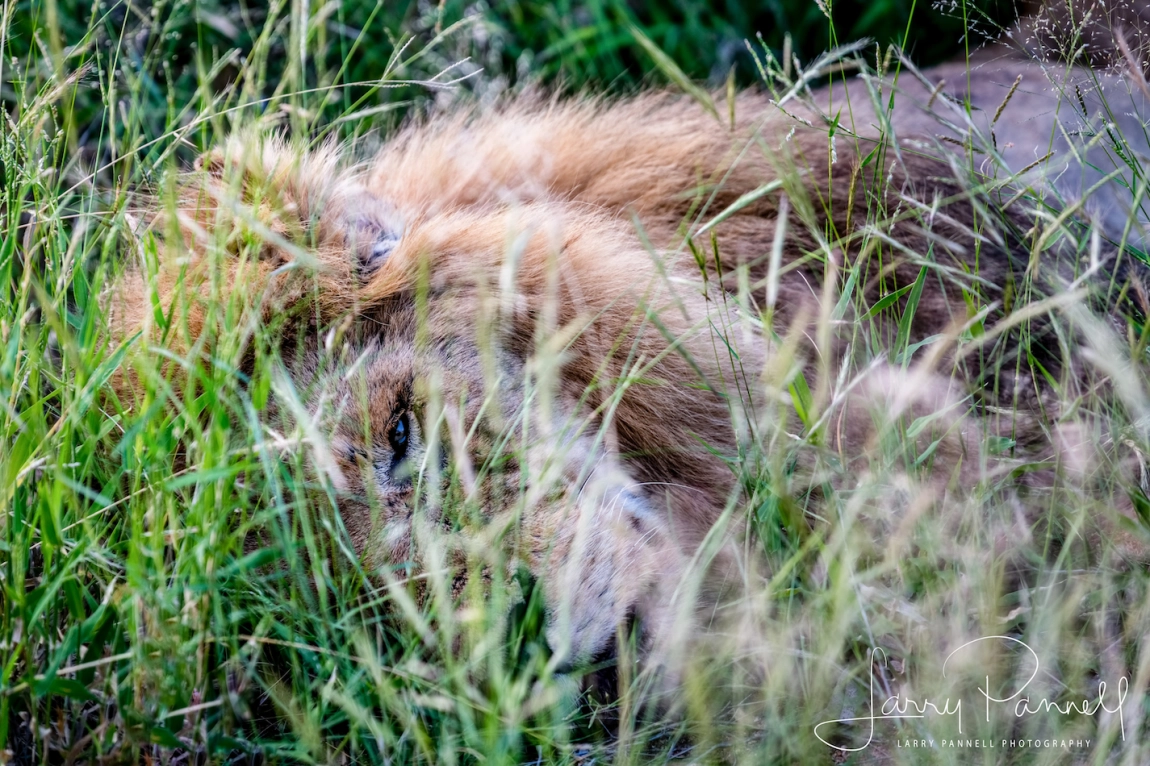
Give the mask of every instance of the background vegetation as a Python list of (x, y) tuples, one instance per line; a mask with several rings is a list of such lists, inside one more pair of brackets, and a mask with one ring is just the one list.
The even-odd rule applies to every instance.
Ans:
[[(961, 4), (844, 0), (833, 4), (833, 27), (818, 4), (804, 0), (776, 0), (767, 3), (635, 2), (424, 2), (234, 3), (200, 2), (119, 3), (30, 1), (7, 5), (6, 55), (11, 59), (5, 79), (13, 82), (82, 68), (115, 67), (110, 73), (86, 72), (83, 86), (70, 91), (61, 127), (72, 134), (71, 140), (89, 147), (112, 129), (123, 142), (134, 132), (147, 142), (193, 112), (202, 116), (245, 104), (244, 118), (271, 114), (305, 100), (314, 113), (305, 118), (309, 126), (330, 126), (334, 118), (356, 116), (338, 125), (344, 135), (392, 126), (409, 104), (429, 96), (425, 88), (371, 87), (387, 72), (389, 80), (418, 79), (452, 68), (444, 79), (473, 75), (461, 88), (492, 96), (507, 87), (542, 82), (569, 88), (631, 89), (645, 82), (662, 82), (629, 27), (637, 26), (691, 77), (721, 84), (732, 68), (743, 85), (759, 79), (746, 43), (761, 41), (781, 57), (788, 36), (793, 54), (806, 62), (836, 45), (869, 36), (881, 44), (903, 43), (918, 63), (937, 63), (993, 36), (1017, 14), (1011, 0), (975, 0)], [(132, 99), (127, 120), (107, 120), (105, 112), (109, 86), (116, 86), (116, 97)], [(184, 135), (199, 146), (211, 135), (207, 128)], [(6, 81), (5, 102), (14, 105), (19, 88)], [(407, 55), (393, 61), (399, 44), (406, 44)], [(153, 167), (154, 154), (142, 157), (144, 167)], [(335, 87), (317, 99), (313, 90)]]
[[(920, 63), (943, 60), (980, 42), (1014, 14), (1008, 3), (836, 2), (831, 23), (816, 2), (477, 2), (361, 3), (73, 2), (30, 0), (0, 6), (1, 176), (0, 313), (0, 761), (228, 761), (513, 763), (730, 759), (754, 763), (826, 762), (831, 752), (810, 734), (819, 721), (864, 714), (869, 682), (868, 648), (882, 645), (895, 660), (887, 672), (927, 696), (959, 695), (987, 664), (945, 681), (928, 665), (954, 637), (1006, 633), (1024, 638), (1048, 663), (1034, 695), (1063, 699), (1130, 677), (1128, 714), (969, 721), (975, 735), (1091, 739), (1091, 749), (886, 751), (907, 763), (984, 761), (1142, 763), (1150, 613), (1144, 578), (1116, 543), (1086, 540), (1087, 519), (1107, 518), (1137, 540), (1146, 530), (1115, 513), (1114, 496), (1150, 507), (1117, 465), (1103, 465), (1088, 491), (1069, 479), (1050, 492), (1047, 527), (1022, 527), (998, 474), (929, 514), (932, 491), (900, 454), (927, 423), (905, 423), (874, 447), (869, 474), (860, 478), (828, 465), (816, 518), (798, 521), (812, 494), (786, 477), (798, 444), (765, 431), (746, 464), (754, 538), (776, 573), (747, 604), (751, 655), (721, 656), (686, 679), (683, 716), (667, 721), (643, 711), (643, 684), (622, 678), (618, 703), (579, 699), (572, 680), (545, 672), (531, 602), (504, 618), (528, 583), (498, 583), (489, 609), (452, 622), (453, 605), (433, 600), (425, 612), (366, 578), (306, 489), (303, 452), (282, 460), (260, 415), (276, 382), (274, 356), (248, 326), (225, 326), (222, 349), (259, 348), (254, 377), (237, 374), (239, 352), (179, 366), (183, 388), (152, 375), (145, 408), (127, 411), (101, 393), (131, 353), (104, 347), (98, 293), (127, 258), (155, 258), (131, 236), (141, 188), (163, 197), (175, 170), (239, 125), (277, 126), (318, 140), (334, 131), (366, 153), (409, 113), (458, 98), (493, 99), (506, 89), (532, 85), (624, 91), (666, 79), (630, 29), (636, 26), (693, 79), (762, 84), (748, 47), (807, 62), (827, 48), (864, 36), (902, 42)], [(1106, 390), (1066, 391), (1063, 412), (1090, 412), (1106, 425), (1084, 436), (1148, 454), (1142, 347), (1087, 319), (1097, 360), (1127, 360), (1121, 399)], [(905, 725), (906, 737), (944, 736), (953, 725), (930, 720)], [(271, 544), (245, 552), (244, 535), (259, 530)], [(1017, 656), (993, 656), (1012, 674)], [(1010, 448), (988, 438), (988, 453)]]

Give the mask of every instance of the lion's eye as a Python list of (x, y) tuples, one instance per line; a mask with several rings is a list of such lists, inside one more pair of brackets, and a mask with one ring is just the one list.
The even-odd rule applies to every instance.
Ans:
[(388, 436), (389, 443), (393, 451), (394, 457), (397, 461), (405, 455), (408, 443), (409, 429), (407, 414), (403, 414), (396, 422), (393, 426)]

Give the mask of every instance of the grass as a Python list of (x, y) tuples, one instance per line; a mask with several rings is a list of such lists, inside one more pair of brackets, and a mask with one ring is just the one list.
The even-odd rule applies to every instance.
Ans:
[[(367, 152), (410, 111), (463, 90), (483, 97), (542, 75), (574, 87), (632, 87), (653, 60), (628, 23), (667, 56), (660, 77), (724, 79), (733, 61), (745, 83), (760, 77), (757, 66), (717, 42), (741, 43), (761, 21), (741, 6), (720, 10), (688, 4), (529, 4), (327, 5), (302, 15), (303, 4), (138, 6), (4, 3), (0, 23), (2, 236), (0, 254), (0, 761), (598, 762), (731, 761), (742, 763), (861, 762), (880, 751), (899, 763), (1145, 763), (1150, 596), (1144, 571), (1125, 549), (1127, 538), (1145, 546), (1150, 505), (1137, 479), (1149, 449), (1144, 327), (1131, 318), (1119, 333), (1082, 300), (1063, 307), (1054, 320), (1066, 348), (1095, 387), (1054, 379), (1059, 414), (1036, 424), (1047, 435), (1076, 432), (1093, 450), (1086, 475), (1019, 456), (1004, 469), (996, 457), (1012, 454), (1011, 432), (986, 419), (977, 482), (941, 492), (930, 479), (940, 412), (889, 421), (858, 464), (841, 465), (820, 444), (824, 413), (881, 356), (910, 358), (908, 331), (882, 336), (861, 322), (850, 340), (854, 363), (840, 376), (787, 363), (788, 336), (760, 385), (797, 403), (805, 428), (797, 439), (769, 412), (751, 423), (740, 470), (746, 498), (735, 511), (751, 520), (744, 544), (766, 563), (706, 651), (684, 666), (680, 714), (666, 718), (645, 704), (649, 679), (620, 672), (617, 701), (581, 697), (575, 680), (549, 672), (539, 633), (540, 607), (528, 577), (494, 578), (487, 592), (458, 611), (446, 575), (432, 567), (427, 603), (417, 604), (397, 571), (391, 583), (367, 576), (347, 548), (299, 435), (269, 427), (267, 402), (295, 396), (264, 328), (242, 320), (240, 303), (222, 301), (213, 359), (175, 358), (157, 375), (161, 350), (107, 347), (99, 295), (128, 259), (155, 259), (154, 243), (134, 236), (142, 191), (168, 200), (173, 172), (230, 131), (246, 126), (278, 127), (319, 140), (332, 132)], [(900, 40), (910, 11), (892, 3), (828, 24), (813, 4), (780, 3), (768, 42), (781, 58), (783, 27), (806, 62), (832, 41), (867, 33)], [(876, 723), (879, 743), (853, 754), (832, 750), (816, 736), (862, 748), (867, 726), (821, 723), (865, 716), (873, 683), (878, 699), (962, 701), (963, 736), (995, 747), (898, 748), (895, 740), (958, 740), (956, 715)], [(866, 306), (855, 288), (866, 275), (844, 269), (819, 330), (852, 309), (908, 327), (919, 294), (914, 285), (890, 304)], [(1022, 641), (1042, 663), (1025, 693), (1033, 705), (1103, 699), (1108, 709), (1016, 716), (1013, 704), (984, 704), (989, 672), (1002, 699), (1028, 678), (1030, 657)], [(124, 410), (107, 387), (121, 368), (138, 370), (148, 392), (143, 406)], [(973, 323), (962, 341), (986, 356), (992, 369), (1021, 363)], [(1025, 500), (1043, 510), (1037, 523), (1022, 517), (1014, 490), (1020, 476), (1039, 470), (1053, 478)], [(1038, 220), (1035, 242), (1080, 236), (1049, 215)], [(470, 565), (500, 573), (498, 550), (473, 554)], [(762, 75), (761, 85), (785, 87), (787, 63)], [(1001, 739), (1091, 744), (1001, 747)], [(890, 211), (875, 210), (868, 230), (877, 238)], [(950, 650), (989, 635), (1007, 638), (971, 644), (942, 668)], [(994, 195), (977, 191), (993, 226)], [(1025, 322), (1005, 339), (1026, 345)], [(1121, 716), (1113, 697), (1127, 678)], [(1141, 520), (1116, 511), (1132, 502)]]

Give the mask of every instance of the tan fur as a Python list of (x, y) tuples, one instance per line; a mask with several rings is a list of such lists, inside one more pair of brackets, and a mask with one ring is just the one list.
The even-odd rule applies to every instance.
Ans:
[[(976, 288), (993, 303), (1008, 279), (1020, 280), (1029, 254), (1018, 236), (1030, 223), (1019, 216), (1016, 230), (972, 229), (975, 212), (945, 152), (890, 148), (879, 164), (860, 165), (876, 145), (867, 90), (859, 82), (780, 109), (758, 92), (738, 96), (733, 125), (685, 97), (653, 92), (626, 99), (513, 100), (492, 111), (442, 116), (408, 127), (363, 168), (345, 169), (331, 148), (309, 153), (273, 137), (239, 136), (184, 180), (176, 217), (167, 216), (156, 282), (129, 271), (111, 298), (113, 335), (123, 339), (139, 328), (180, 353), (205, 352), (219, 333), (221, 298), (250, 323), (270, 322), (285, 339), (285, 356), (312, 413), (322, 416), (342, 518), (355, 549), (373, 570), (419, 558), (419, 524), (452, 528), (434, 507), (424, 519), (413, 513), (420, 475), (442, 470), (434, 456), (443, 455), (492, 540), (512, 540), (512, 560), (526, 564), (542, 582), (549, 609), (548, 639), (566, 662), (583, 664), (611, 647), (619, 623), (638, 615), (651, 653), (683, 612), (675, 597), (682, 574), (728, 503), (739, 503), (730, 459), (779, 357), (761, 337), (744, 337), (746, 312), (767, 305), (772, 244), (782, 230), (782, 270), (772, 319), (781, 336), (802, 337), (816, 330), (826, 278), (857, 262), (869, 302), (915, 281), (930, 251), (929, 276), (910, 339), (956, 333), (969, 317), (961, 290)], [(828, 446), (847, 465), (894, 420), (944, 409), (962, 387), (949, 379), (955, 369), (980, 374), (943, 353), (907, 372), (878, 369), (828, 419)], [(976, 476), (979, 434), (956, 412), (940, 420), (939, 476)], [(706, 256), (705, 279), (685, 237), (738, 200), (778, 178), (785, 181), (689, 243)], [(854, 136), (842, 128), (832, 145), (818, 106), (841, 104), (847, 94), (861, 107)], [(836, 370), (843, 345), (813, 336), (792, 349), (799, 360)], [(934, 139), (939, 116), (908, 108), (895, 114), (902, 138)], [(881, 204), (892, 212), (882, 234), (893, 246), (861, 253), (858, 233)], [(190, 297), (180, 326), (161, 334), (150, 296), (166, 309), (180, 293)], [(333, 360), (320, 339), (347, 316), (352, 318), (349, 353)], [(711, 599), (734, 563), (734, 549), (722, 548), (711, 564)], [(482, 474), (506, 432), (518, 435), (509, 450), (519, 460)], [(398, 460), (387, 436), (406, 412), (414, 432)], [(986, 82), (1038, 71), (1009, 60), (987, 71)], [(128, 401), (139, 383), (121, 378), (118, 392)], [(1040, 143), (1046, 123), (1017, 131)], [(934, 213), (898, 216), (916, 201)], [(1006, 94), (988, 86), (985, 110)], [(749, 287), (747, 306), (737, 303), (740, 279)], [(301, 336), (313, 339), (301, 353), (290, 344)], [(846, 249), (827, 250), (823, 243), (841, 237)], [(968, 275), (976, 252), (981, 282)], [(909, 80), (912, 96), (930, 92)], [(789, 217), (778, 220), (784, 193)]]

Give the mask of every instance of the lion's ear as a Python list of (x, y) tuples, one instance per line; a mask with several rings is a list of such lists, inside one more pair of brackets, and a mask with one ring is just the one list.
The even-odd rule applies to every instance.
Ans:
[(251, 130), (244, 130), (231, 135), (196, 158), (193, 163), (193, 171), (201, 177), (201, 181), (217, 185), (220, 190), (225, 188), (241, 195), (240, 201), (248, 201), (249, 196), (262, 197), (268, 193), (282, 189), (291, 197), (310, 196), (338, 176), (333, 172), (338, 163), (338, 158), (333, 148), (327, 147), (318, 151), (310, 152), (300, 144), (291, 142), (279, 134), (264, 134)]
[(241, 188), (246, 188), (254, 175), (260, 180), (274, 172), (277, 166), (296, 162), (305, 153), (294, 148), (279, 135), (266, 135), (250, 130), (232, 134), (197, 157), (193, 162), (193, 171), (217, 182), (224, 182), (242, 180)]
[(197, 157), (193, 163), (193, 170), (198, 173), (202, 172), (218, 178), (222, 177), (225, 165), (225, 153), (221, 148), (215, 147)]
[(395, 207), (360, 186), (345, 191), (344, 203), (345, 239), (355, 255), (358, 273), (362, 278), (370, 278), (384, 265), (403, 237), (403, 221)]
[[(364, 186), (355, 171), (346, 167), (336, 146), (330, 143), (311, 150), (278, 136), (240, 133), (199, 157), (193, 165), (201, 180), (197, 184), (211, 196), (232, 206), (238, 202), (250, 209), (239, 216), (257, 219), (262, 228), (283, 236), (328, 247), (347, 248), (353, 262), (351, 266), (361, 278), (369, 278), (383, 266), (401, 239), (403, 231), (402, 220), (393, 205), (375, 195)], [(265, 250), (278, 252), (270, 243)]]

